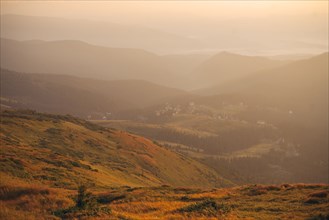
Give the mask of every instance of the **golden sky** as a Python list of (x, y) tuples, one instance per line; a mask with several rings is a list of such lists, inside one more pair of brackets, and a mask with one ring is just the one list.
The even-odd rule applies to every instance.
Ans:
[(90, 20), (97, 20), (142, 26), (153, 28), (186, 37), (192, 38), (206, 42), (214, 42), (218, 41), (218, 36), (229, 42), (233, 35), (238, 38), (232, 44), (239, 45), (239, 38), (243, 37), (244, 44), (249, 41), (260, 42), (260, 44), (267, 43), (276, 42), (284, 47), (285, 44), (297, 44), (303, 46), (303, 44), (313, 44), (315, 47), (328, 48), (328, 0), (318, 1), (297, 1), (293, 0), (289, 1), (282, 0), (270, 1), (223, 1), (26, 1), (5, 1), (1, 0), (1, 14), (14, 14), (40, 16), (57, 17)]
[(286, 15), (305, 16), (319, 16), (322, 14), (328, 14), (328, 1), (235, 1), (26, 1), (6, 1), (1, 1), (1, 14), (8, 13), (30, 15), (51, 16), (55, 16), (77, 18), (102, 19), (110, 19), (122, 22), (146, 22), (151, 19), (162, 20), (174, 18), (179, 20), (184, 19), (189, 19), (200, 18), (207, 19), (241, 17), (263, 17), (279, 15), (286, 16)]

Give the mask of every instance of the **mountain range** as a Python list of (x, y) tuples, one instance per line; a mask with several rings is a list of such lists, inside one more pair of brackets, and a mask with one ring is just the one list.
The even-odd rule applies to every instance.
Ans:
[(32, 40), (39, 39), (48, 41), (71, 40), (78, 40), (88, 42), (92, 44), (118, 48), (135, 48), (147, 50), (158, 53), (170, 53), (173, 51), (191, 50), (191, 49), (200, 47), (200, 43), (194, 39), (189, 38), (170, 33), (152, 28), (135, 25), (122, 24), (111, 22), (60, 18), (54, 17), (46, 17), (32, 16), (9, 14), (1, 15), (1, 37), (19, 40)]

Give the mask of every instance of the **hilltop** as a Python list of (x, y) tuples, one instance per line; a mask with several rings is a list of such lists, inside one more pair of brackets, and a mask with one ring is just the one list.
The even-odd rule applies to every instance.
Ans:
[(159, 56), (150, 52), (140, 49), (107, 47), (89, 44), (82, 41), (74, 40), (43, 41), (41, 40), (19, 41), (1, 38), (1, 53), (6, 55), (1, 57), (1, 64), (2, 68), (14, 70), (19, 72), (46, 73), (70, 75), (110, 80), (134, 79), (147, 80), (157, 83), (162, 83), (167, 85), (174, 80), (171, 72), (166, 66), (166, 62)]
[(257, 56), (251, 56), (243, 55), (227, 52), (221, 52), (209, 58), (199, 65), (193, 72), (192, 76), (197, 83), (196, 84), (201, 88), (205, 88), (211, 86), (218, 85), (224, 85), (228, 82), (243, 78), (247, 76), (251, 75), (256, 72), (268, 69), (272, 69), (283, 65), (289, 62), (285, 61), (273, 60), (265, 57)]
[(328, 52), (310, 58), (296, 61), (283, 65), (279, 67), (255, 72), (239, 79), (223, 84), (219, 84), (198, 91), (198, 94), (208, 95), (229, 94), (239, 94), (259, 103), (265, 102), (274, 105), (279, 105), (283, 106), (288, 104), (300, 106), (304, 103), (310, 104), (308, 103), (315, 97), (316, 105), (320, 104), (327, 106), (326, 98), (323, 96), (327, 96), (328, 80)]

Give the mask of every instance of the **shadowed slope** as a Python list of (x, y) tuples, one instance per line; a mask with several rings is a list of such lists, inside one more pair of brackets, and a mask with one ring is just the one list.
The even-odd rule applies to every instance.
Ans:
[(29, 108), (52, 113), (67, 113), (87, 117), (88, 115), (98, 118), (112, 116), (107, 113), (114, 114), (121, 110), (135, 108), (140, 108), (160, 103), (177, 96), (183, 96), (187, 94), (180, 90), (162, 86), (139, 80), (124, 80), (108, 81), (74, 77), (72, 76), (44, 74), (28, 74), (15, 72), (1, 69), (1, 88), (2, 104), (17, 107)]

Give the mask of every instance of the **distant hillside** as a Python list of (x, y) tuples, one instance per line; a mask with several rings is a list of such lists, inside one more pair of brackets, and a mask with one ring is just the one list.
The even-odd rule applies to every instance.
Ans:
[(242, 78), (251, 74), (258, 71), (266, 69), (270, 69), (284, 64), (287, 61), (272, 60), (264, 57), (248, 56), (230, 53), (228, 52), (221, 52), (205, 61), (198, 67), (195, 70), (192, 77), (194, 78), (196, 85), (200, 88), (209, 86), (213, 86), (217, 84), (224, 84), (230, 81)]
[(93, 115), (98, 117), (111, 116), (106, 113), (114, 114), (125, 109), (140, 108), (163, 102), (174, 97), (187, 95), (183, 91), (153, 84), (145, 81), (133, 80), (108, 81), (74, 77), (72, 76), (44, 74), (35, 74), (19, 73), (7, 70), (1, 69), (1, 103), (4, 105), (23, 108), (29, 108), (47, 112), (69, 114), (77, 115), (85, 117), (89, 115)]
[(165, 53), (169, 53), (173, 51), (190, 50), (197, 47), (201, 44), (196, 40), (184, 37), (150, 28), (141, 26), (89, 20), (69, 19), (50, 17), (43, 17), (8, 14), (6, 15), (1, 15), (1, 37), (19, 40), (32, 40), (36, 39), (53, 41), (54, 40), (72, 39), (84, 41), (93, 44), (112, 47), (136, 48), (149, 50), (154, 52)]
[(248, 98), (254, 102), (270, 104), (273, 106), (278, 106), (287, 108), (291, 108), (298, 111), (298, 108), (304, 108), (307, 106), (312, 109), (325, 110), (328, 106), (328, 52), (308, 59), (293, 62), (274, 69), (262, 71), (232, 82), (212, 87), (199, 91), (199, 94), (204, 94), (208, 95), (212, 94), (239, 94)]
[(193, 160), (161, 147), (149, 140), (126, 132), (107, 129), (70, 116), (41, 114), (30, 111), (6, 111), (1, 113), (1, 177), (10, 176), (29, 181), (65, 188), (75, 188), (77, 183), (86, 182), (94, 183), (97, 187), (124, 186), (153, 186), (165, 184), (176, 186), (196, 186), (203, 187), (224, 186), (231, 183), (219, 177), (216, 172)]
[(21, 72), (44, 73), (71, 75), (94, 78), (111, 80), (134, 79), (145, 80), (166, 85), (170, 84), (175, 81), (174, 75), (167, 67), (167, 62), (159, 56), (143, 50), (138, 49), (112, 48), (92, 45), (81, 41), (68, 40), (58, 41), (43, 41), (39, 40), (27, 41), (17, 41), (1, 38), (1, 67)]
[[(310, 59), (298, 61), (269, 70), (260, 71), (244, 78), (201, 91), (205, 96), (195, 97), (191, 96), (148, 108), (142, 111), (134, 113), (136, 117), (131, 117), (129, 121), (110, 121), (107, 125), (105, 121), (98, 122), (107, 126), (119, 128), (157, 140), (169, 145), (178, 151), (182, 151), (196, 158), (203, 158), (206, 163), (216, 169), (223, 175), (225, 171), (220, 168), (231, 169), (230, 175), (234, 172), (238, 173), (236, 180), (245, 182), (262, 183), (305, 182), (313, 183), (318, 182), (328, 183), (328, 52)], [(224, 177), (232, 179), (232, 175)], [(148, 119), (142, 121), (138, 118)]]

